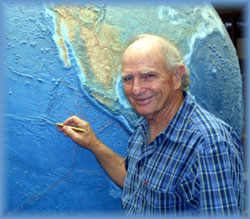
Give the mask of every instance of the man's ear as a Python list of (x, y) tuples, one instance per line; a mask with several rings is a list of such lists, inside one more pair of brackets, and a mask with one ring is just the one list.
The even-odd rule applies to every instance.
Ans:
[(174, 73), (174, 80), (175, 88), (176, 90), (181, 88), (182, 80), (183, 76), (185, 72), (185, 67), (182, 63), (181, 65), (176, 66), (173, 73)]

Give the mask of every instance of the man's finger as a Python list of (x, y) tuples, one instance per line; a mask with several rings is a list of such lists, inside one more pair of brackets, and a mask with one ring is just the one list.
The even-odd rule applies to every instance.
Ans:
[(73, 116), (69, 118), (62, 124), (67, 125), (69, 125), (82, 128), (84, 127), (83, 125), (85, 121), (81, 120), (80, 118), (76, 116)]
[(65, 126), (64, 125), (63, 130), (66, 135), (66, 136), (70, 136), (74, 141), (79, 137), (79, 133), (78, 133), (71, 128), (72, 127)]

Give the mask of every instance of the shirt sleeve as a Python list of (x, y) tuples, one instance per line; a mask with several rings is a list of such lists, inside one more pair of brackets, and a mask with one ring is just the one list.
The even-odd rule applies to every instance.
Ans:
[(232, 145), (225, 142), (221, 142), (214, 145), (203, 150), (199, 156), (198, 163), (197, 179), (200, 185), (200, 213), (207, 215), (237, 215), (242, 213), (243, 172), (241, 156), (233, 149)]
[(189, 205), (189, 208), (193, 215), (217, 216), (220, 215), (241, 215), (243, 211), (243, 190), (244, 186), (243, 179), (243, 171), (242, 158), (240, 153), (233, 149), (232, 145), (228, 145), (228, 143), (219, 143), (212, 147), (208, 147), (200, 152), (191, 166), (190, 166), (188, 174), (182, 182), (178, 192), (186, 200), (186, 204)]

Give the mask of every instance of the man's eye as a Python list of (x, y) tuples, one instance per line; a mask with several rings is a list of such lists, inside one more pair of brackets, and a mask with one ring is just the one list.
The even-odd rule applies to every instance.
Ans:
[(126, 82), (132, 81), (133, 79), (133, 77), (131, 76), (125, 76), (124, 78), (123, 76), (123, 81)]
[(156, 76), (153, 74), (147, 74), (142, 77), (147, 80), (150, 79), (154, 78)]

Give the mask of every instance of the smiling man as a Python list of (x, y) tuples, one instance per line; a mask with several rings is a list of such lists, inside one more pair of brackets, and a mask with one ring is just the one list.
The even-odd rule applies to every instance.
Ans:
[[(68, 118), (64, 123), (65, 127), (58, 127), (59, 131), (63, 131), (65, 136), (69, 136), (81, 146), (93, 152), (100, 163), (115, 183), (123, 188), (122, 205), (127, 215), (145, 214), (204, 215), (230, 215), (241, 214), (243, 209), (243, 177), (242, 150), (240, 142), (232, 128), (197, 105), (190, 95), (186, 90), (189, 84), (189, 75), (187, 67), (184, 65), (183, 58), (177, 46), (168, 40), (159, 36), (145, 34), (137, 37), (129, 45), (122, 56), (122, 74), (124, 90), (129, 102), (142, 117), (128, 143), (127, 156), (122, 158), (97, 139), (88, 122), (82, 120), (75, 116)], [(66, 125), (76, 126), (85, 129), (85, 133), (75, 131)]]
[[(164, 52), (164, 47), (169, 47), (170, 43), (163, 39), (152, 36), (142, 37), (146, 35), (141, 35), (142, 39), (138, 40), (128, 47), (123, 56), (122, 63), (122, 72), (124, 90), (128, 99), (131, 104), (139, 114), (146, 116), (149, 123), (151, 132), (150, 133), (151, 141), (164, 129), (173, 117), (180, 107), (184, 99), (183, 93), (181, 89), (182, 78), (186, 69), (183, 63), (178, 65), (173, 68), (167, 67)], [(178, 50), (172, 44), (173, 49), (178, 54)]]

